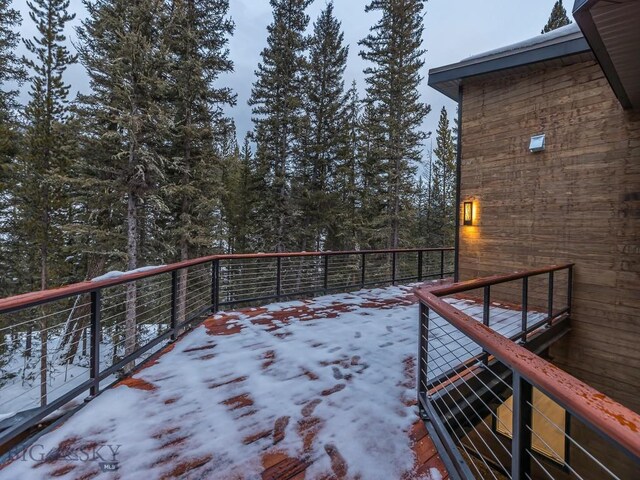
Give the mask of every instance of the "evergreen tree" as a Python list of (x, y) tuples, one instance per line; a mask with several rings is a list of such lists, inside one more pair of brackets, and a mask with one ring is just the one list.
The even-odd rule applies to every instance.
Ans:
[(68, 163), (68, 131), (65, 127), (68, 121), (68, 102), (69, 86), (63, 80), (63, 75), (67, 67), (76, 61), (77, 56), (70, 54), (64, 43), (66, 39), (64, 33), (65, 25), (76, 16), (68, 13), (69, 0), (35, 0), (30, 4), (30, 17), (37, 27), (39, 36), (24, 42), (32, 57), (24, 60), (31, 71), (30, 101), (25, 110), (26, 125), (26, 150), (20, 166), (23, 200), (28, 202), (24, 207), (23, 217), (31, 237), (39, 250), (40, 289), (47, 289), (49, 282), (49, 253), (53, 232), (58, 226), (53, 217), (61, 206), (59, 176), (65, 173)]
[(565, 8), (564, 8), (562, 0), (557, 0), (554, 5), (551, 12), (549, 19), (547, 23), (544, 27), (541, 32), (543, 34), (550, 32), (558, 28), (568, 25), (572, 23), (568, 16)]
[(300, 165), (296, 168), (298, 183), (298, 188), (293, 192), (303, 220), (297, 231), (301, 238), (298, 244), (300, 249), (321, 249), (326, 240), (328, 223), (338, 212), (329, 190), (331, 178), (335, 175), (340, 155), (344, 153), (345, 133), (345, 115), (347, 99), (344, 92), (344, 75), (349, 49), (344, 45), (344, 36), (341, 30), (341, 24), (335, 17), (333, 11), (333, 3), (329, 2), (314, 24), (313, 35), (310, 42), (310, 58), (306, 94), (306, 110), (308, 121), (307, 145)]
[(0, 0), (0, 195), (3, 195), (6, 184), (2, 181), (7, 178), (9, 163), (17, 152), (17, 146), (18, 142), (14, 114), (16, 107), (15, 99), (17, 94), (15, 89), (9, 91), (7, 83), (12, 82), (20, 83), (26, 79), (26, 73), (21, 60), (15, 53), (19, 42), (19, 35), (17, 31), (21, 24), (21, 17), (18, 11), (11, 7), (11, 0)]
[(456, 148), (453, 139), (453, 134), (446, 110), (443, 106), (440, 116), (436, 133), (436, 147), (433, 152), (435, 157), (433, 164), (431, 191), (429, 206), (429, 230), (431, 238), (440, 246), (447, 246), (452, 244), (454, 240), (455, 230), (456, 166)]
[[(65, 175), (69, 162), (70, 133), (67, 124), (69, 115), (68, 100), (69, 86), (63, 80), (63, 75), (67, 67), (76, 61), (76, 56), (71, 54), (64, 44), (66, 39), (64, 32), (66, 24), (76, 16), (68, 13), (69, 0), (35, 0), (29, 3), (31, 20), (36, 24), (38, 36), (24, 42), (31, 56), (24, 61), (31, 71), (30, 100), (24, 112), (27, 124), (25, 135), (25, 147), (16, 166), (17, 181), (16, 202), (19, 206), (19, 234), (23, 243), (33, 252), (31, 265), (34, 271), (39, 271), (39, 289), (48, 289), (52, 278), (59, 282), (61, 275), (54, 268), (59, 266), (62, 240), (61, 224), (65, 221), (60, 217), (66, 202), (61, 177)], [(42, 406), (47, 402), (47, 317), (43, 315), (40, 327), (40, 394)]]
[(228, 18), (229, 0), (172, 0), (170, 17), (166, 34), (166, 44), (171, 58), (170, 75), (171, 83), (167, 98), (173, 115), (168, 157), (167, 202), (173, 220), (169, 226), (173, 237), (170, 243), (179, 246), (178, 259), (182, 260), (211, 249), (214, 243), (213, 232), (217, 227), (211, 223), (213, 211), (219, 208), (222, 184), (221, 179), (224, 158), (232, 154), (235, 146), (235, 128), (223, 112), (224, 108), (235, 104), (235, 96), (229, 88), (215, 87), (220, 75), (234, 71), (227, 47), (229, 37), (233, 34), (234, 24)]
[(432, 146), (429, 152), (424, 170), (418, 179), (418, 183), (416, 191), (416, 219), (413, 228), (413, 240), (415, 245), (435, 245), (436, 241), (433, 236), (438, 233), (431, 230), (431, 213), (433, 186), (433, 150)]
[(346, 95), (346, 100), (340, 120), (341, 128), (336, 134), (340, 142), (335, 169), (331, 177), (329, 189), (332, 214), (327, 218), (328, 232), (326, 248), (330, 250), (353, 250), (359, 247), (361, 240), (360, 191), (361, 169), (361, 128), (360, 101), (355, 80)]
[[(157, 212), (166, 209), (159, 193), (159, 183), (165, 179), (166, 162), (163, 154), (169, 135), (170, 117), (165, 100), (169, 88), (168, 75), (169, 56), (162, 33), (166, 16), (166, 4), (160, 0), (85, 0), (88, 15), (78, 30), (80, 57), (89, 75), (92, 93), (80, 97), (83, 118), (92, 130), (85, 138), (90, 144), (85, 150), (104, 152), (96, 157), (85, 157), (84, 171), (89, 175), (87, 182), (113, 199), (113, 209), (121, 209), (114, 217), (106, 218), (107, 212), (97, 207), (100, 217), (109, 224), (112, 220), (121, 218), (126, 222), (122, 228), (127, 246), (119, 250), (126, 252), (126, 266), (129, 270), (137, 268), (139, 261), (150, 261), (159, 257), (148, 249), (153, 244), (154, 236), (147, 236), (158, 217)], [(129, 283), (126, 290), (125, 355), (136, 349), (136, 304), (137, 292), (135, 283)], [(105, 202), (106, 198), (94, 197), (94, 202)], [(104, 223), (96, 227), (106, 228)]]
[(227, 228), (227, 237), (226, 241), (228, 253), (249, 253), (252, 241), (253, 226), (255, 222), (254, 208), (259, 194), (255, 188), (256, 181), (253, 174), (253, 156), (249, 138), (245, 136), (242, 148), (235, 154), (231, 156), (226, 164), (224, 179), (223, 199), (225, 223)]
[[(234, 152), (225, 152), (223, 148), (216, 150), (215, 145), (230, 141), (235, 145), (235, 130), (224, 115), (223, 108), (235, 104), (235, 97), (229, 88), (215, 87), (220, 75), (233, 71), (233, 64), (229, 58), (228, 41), (234, 30), (234, 23), (228, 19), (229, 0), (172, 0), (165, 42), (170, 58), (170, 85), (167, 98), (172, 114), (170, 146), (166, 155), (168, 159), (167, 178), (163, 188), (170, 219), (163, 245), (178, 245), (177, 260), (184, 260), (212, 250), (216, 231), (220, 231), (220, 217), (211, 214), (220, 209), (223, 160)], [(179, 273), (179, 292), (186, 292), (186, 270)], [(183, 317), (185, 296), (180, 294), (178, 305), (179, 319)]]
[(387, 140), (381, 115), (381, 109), (377, 108), (372, 102), (364, 102), (360, 131), (360, 166), (359, 173), (360, 181), (359, 208), (361, 221), (359, 227), (361, 242), (361, 248), (370, 249), (379, 248), (389, 244), (388, 195), (388, 176), (385, 144)]
[(269, 250), (283, 251), (292, 247), (290, 227), (295, 227), (291, 197), (291, 171), (299, 163), (304, 142), (303, 138), (305, 119), (301, 94), (304, 90), (307, 65), (305, 53), (309, 42), (304, 32), (310, 22), (305, 10), (312, 0), (269, 0), (273, 10), (273, 21), (268, 28), (267, 46), (261, 53), (262, 61), (258, 66), (249, 105), (253, 107), (254, 132), (253, 137), (256, 144), (257, 177), (262, 179), (261, 189), (263, 198), (259, 206), (257, 232), (262, 239), (257, 248), (264, 251)]
[[(366, 68), (367, 96), (366, 101), (372, 110), (367, 119), (378, 124), (366, 127), (378, 130), (372, 152), (376, 158), (372, 160), (383, 163), (382, 193), (385, 197), (383, 213), (388, 246), (395, 249), (401, 244), (403, 227), (414, 218), (411, 213), (416, 167), (422, 156), (421, 146), (425, 135), (421, 128), (423, 120), (430, 110), (429, 106), (421, 102), (419, 89), (422, 81), (420, 70), (424, 64), (422, 44), (424, 0), (373, 0), (366, 8), (366, 12), (379, 11), (383, 17), (371, 29), (371, 33), (359, 43), (365, 48), (359, 55), (374, 65)], [(374, 228), (382, 222), (378, 218), (373, 224)]]
[(26, 79), (26, 73), (22, 61), (15, 53), (19, 42), (19, 35), (17, 31), (21, 24), (21, 17), (18, 11), (11, 7), (11, 0), (0, 0), (0, 268), (4, 274), (0, 280), (0, 297), (16, 294), (14, 278), (18, 279), (23, 278), (19, 271), (25, 264), (19, 260), (20, 243), (15, 235), (15, 218), (11, 190), (15, 182), (11, 181), (12, 175), (11, 168), (19, 151), (19, 146), (21, 142), (19, 125), (15, 115), (17, 90), (9, 88), (9, 83), (20, 84)]

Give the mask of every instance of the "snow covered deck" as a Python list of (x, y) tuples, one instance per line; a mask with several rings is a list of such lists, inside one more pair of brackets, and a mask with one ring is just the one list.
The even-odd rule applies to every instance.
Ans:
[[(0, 478), (47, 478), (86, 479), (104, 475), (100, 470), (118, 466), (114, 478), (310, 479), (348, 478), (375, 479), (447, 479), (445, 468), (415, 411), (415, 358), (418, 330), (418, 308), (411, 287), (391, 287), (279, 304), (216, 315), (168, 348), (153, 364), (103, 394), (53, 432), (44, 436), (24, 455), (0, 471)], [(517, 320), (512, 310), (496, 308), (497, 328), (506, 334)], [(450, 300), (471, 314), (481, 314), (482, 308), (468, 299)], [(434, 352), (444, 347), (446, 338), (433, 338)], [(435, 318), (442, 328), (449, 329), (443, 319)]]
[[(0, 478), (51, 478), (82, 479), (103, 476), (101, 463), (116, 460), (118, 469), (112, 478), (170, 478), (261, 479), (344, 478), (380, 479), (447, 478), (444, 467), (416, 414), (414, 361), (417, 335), (417, 305), (409, 287), (394, 287), (330, 296), (302, 302), (291, 302), (217, 315), (171, 346), (156, 362), (112, 390), (106, 391), (56, 430), (40, 438), (29, 453), (0, 470)], [(93, 453), (102, 445), (97, 459)], [(39, 459), (53, 450), (51, 457)], [(81, 452), (90, 452), (86, 460)]]

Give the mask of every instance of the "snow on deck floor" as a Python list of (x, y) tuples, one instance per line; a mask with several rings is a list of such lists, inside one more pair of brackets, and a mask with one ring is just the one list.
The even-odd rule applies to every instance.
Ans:
[[(322, 297), (302, 302), (289, 302), (215, 316), (177, 342), (152, 365), (114, 389), (103, 393), (59, 428), (37, 440), (42, 447), (32, 458), (56, 448), (58, 455), (42, 461), (17, 460), (0, 470), (0, 479), (91, 478), (154, 479), (158, 478), (271, 479), (359, 478), (369, 480), (446, 478), (445, 470), (415, 413), (415, 361), (418, 309), (410, 287), (391, 287)], [(98, 460), (78, 461), (79, 451), (93, 452), (104, 444), (99, 456), (108, 461), (113, 459), (109, 447), (117, 449), (118, 472), (101, 474)]]

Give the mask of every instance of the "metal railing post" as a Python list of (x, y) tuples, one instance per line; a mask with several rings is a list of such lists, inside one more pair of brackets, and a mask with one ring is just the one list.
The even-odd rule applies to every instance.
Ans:
[(551, 324), (553, 319), (554, 287), (554, 271), (549, 272), (548, 291), (548, 316), (549, 324)]
[(423, 251), (419, 251), (418, 254), (417, 265), (418, 273), (417, 277), (417, 281), (420, 282), (422, 281), (423, 259)]
[(444, 249), (441, 249), (440, 252), (440, 279), (444, 279)]
[(521, 322), (522, 340), (525, 344), (527, 340), (528, 320), (528, 277), (524, 277), (522, 285), (522, 317)]
[(395, 285), (396, 283), (396, 262), (397, 264), (396, 251), (392, 252), (392, 285)]
[(328, 283), (329, 259), (329, 255), (324, 255), (324, 269), (323, 288), (325, 293), (327, 292), (328, 288)]
[(364, 287), (365, 283), (366, 275), (366, 256), (363, 252), (361, 255), (361, 287)]
[(101, 290), (91, 291), (91, 316), (90, 339), (90, 377), (93, 381), (93, 382), (90, 388), (90, 398), (95, 397), (99, 392), (100, 382), (99, 378), (100, 370), (100, 341), (101, 319)]
[(420, 302), (419, 313), (419, 326), (418, 371), (417, 400), (420, 417), (425, 421), (427, 418), (427, 413), (422, 406), (421, 399), (424, 396), (425, 401), (428, 401), (427, 397), (427, 383), (428, 353), (428, 340), (429, 308), (422, 302)]
[(530, 428), (532, 424), (532, 386), (514, 370), (513, 374), (512, 437), (512, 451), (511, 478), (516, 479), (524, 479), (530, 477), (530, 470), (531, 462), (530, 458), (531, 444), (531, 432)]
[(278, 256), (276, 260), (276, 296), (278, 300), (281, 298), (281, 289), (282, 291), (281, 278), (282, 266), (281, 257)]
[[(483, 324), (488, 327), (490, 326), (490, 288), (492, 288), (488, 285), (484, 287), (483, 296)], [(483, 362), (486, 366), (488, 364), (489, 354), (483, 350)]]
[(568, 278), (567, 297), (567, 301), (568, 313), (570, 316), (572, 307), (573, 287), (573, 265), (572, 265), (568, 267)]
[(213, 269), (211, 274), (212, 280), (211, 297), (212, 313), (216, 314), (219, 309), (219, 297), (220, 267), (219, 260), (213, 260), (211, 268)]
[[(178, 278), (177, 271), (175, 270), (171, 272), (171, 309), (170, 318), (171, 340), (174, 341), (177, 337), (177, 300), (178, 282)], [(186, 301), (186, 290), (184, 293)]]

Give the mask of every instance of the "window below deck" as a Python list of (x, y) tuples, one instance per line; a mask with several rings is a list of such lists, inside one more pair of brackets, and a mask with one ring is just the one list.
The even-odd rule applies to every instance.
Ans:
[[(565, 434), (567, 430), (568, 415), (565, 410), (547, 396), (533, 387), (532, 437), (532, 450), (563, 466), (568, 463), (567, 453), (568, 449), (568, 438)], [(512, 418), (513, 398), (509, 397), (504, 403), (497, 408), (497, 414), (494, 418), (494, 427), (497, 432), (511, 439), (512, 435)]]

